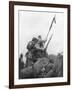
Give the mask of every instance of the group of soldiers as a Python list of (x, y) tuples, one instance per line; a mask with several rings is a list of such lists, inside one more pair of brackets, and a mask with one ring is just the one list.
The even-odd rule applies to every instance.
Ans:
[[(27, 44), (27, 49), (28, 51), (26, 52), (25, 57), (26, 57), (26, 63), (24, 63), (24, 61), (23, 61), (23, 54), (21, 53), (19, 58), (19, 75), (21, 70), (24, 69), (25, 67), (28, 67), (28, 66), (33, 66), (33, 64), (38, 60), (38, 58), (42, 58), (42, 57), (45, 57), (49, 55), (46, 53), (46, 50), (45, 50), (45, 44), (47, 40), (42, 40), (42, 38), (41, 35), (38, 36), (38, 38), (34, 37), (32, 39), (31, 41), (29, 41), (29, 43)], [(20, 75), (19, 76), (20, 76)]]
[[(27, 46), (27, 50), (28, 50), (25, 56), (26, 56), (26, 64), (28, 67), (28, 61), (31, 61), (33, 62), (31, 63), (35, 63), (37, 60), (37, 58), (41, 58), (46, 55), (45, 47), (44, 47), (47, 40), (42, 40), (41, 34), (40, 36), (39, 34), (38, 38), (34, 37), (32, 39), (28, 44)], [(29, 63), (30, 63), (30, 62), (29, 62)]]
[(42, 38), (40, 34), (37, 38), (35, 37), (33, 37), (31, 41), (28, 43), (27, 48), (28, 51), (27, 52), (25, 55), (26, 59), (26, 66), (28, 66), (28, 61), (30, 61), (29, 64), (32, 60), (32, 63), (36, 62), (38, 59), (39, 58), (41, 58), (45, 56), (45, 57), (48, 56), (46, 52), (46, 50), (51, 39), (52, 39), (53, 33), (51, 36), (49, 40), (46, 45), (46, 46), (45, 48), (45, 44), (47, 40), (49, 33), (51, 30), (53, 23), (56, 23), (55, 17), (57, 16), (55, 15), (52, 20), (51, 24), (49, 28), (49, 31), (48, 32), (45, 40), (42, 40)]
[[(40, 35), (36, 38), (37, 37), (33, 37), (31, 41), (29, 41), (29, 44), (28, 42), (26, 49), (27, 47), (27, 51), (25, 55), (26, 59), (26, 63), (24, 63), (23, 58), (23, 54), (20, 54), (19, 61), (19, 78), (23, 78), (27, 77), (25, 78), (30, 77), (30, 78), (33, 77), (37, 77), (41, 76), (39, 77), (44, 77), (44, 76), (46, 72), (45, 67), (42, 66), (46, 63), (46, 65), (49, 60), (49, 56), (47, 52), (46, 51), (50, 42), (52, 38), (53, 34), (50, 36), (49, 41), (48, 38), (49, 34), (53, 25), (53, 23), (57, 23), (56, 22), (55, 18), (56, 14), (53, 18), (50, 26), (45, 40), (42, 39), (41, 35)], [(40, 74), (41, 75), (38, 75), (38, 71)], [(37, 73), (35, 72), (37, 71)], [(37, 67), (37, 70), (36, 69)]]

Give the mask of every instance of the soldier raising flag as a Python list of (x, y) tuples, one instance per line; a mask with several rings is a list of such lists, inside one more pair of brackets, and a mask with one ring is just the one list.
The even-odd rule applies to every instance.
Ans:
[(54, 22), (55, 24), (56, 22), (56, 15), (55, 15), (52, 20), (51, 24), (49, 28), (49, 31), (48, 32), (45, 40), (42, 40), (41, 35), (38, 36), (38, 41), (35, 46), (37, 48), (35, 49), (46, 50), (52, 38), (53, 34), (51, 36), (48, 42), (47, 43), (46, 47), (44, 49), (44, 46), (47, 40), (49, 33), (50, 32)]
[[(48, 43), (47, 40), (49, 33), (50, 32), (54, 22), (55, 24), (56, 22), (55, 16), (56, 17), (55, 15), (52, 20), (51, 24), (49, 28), (49, 31), (48, 32), (45, 40), (42, 39), (42, 38), (40, 34), (37, 39), (35, 36), (28, 44), (27, 47), (28, 51), (26, 55), (26, 58), (28, 58), (36, 61), (37, 58), (43, 57), (43, 55), (46, 55), (46, 51), (50, 42), (52, 38), (53, 34), (51, 36), (48, 41)], [(46, 41), (47, 42), (46, 47), (45, 45)]]

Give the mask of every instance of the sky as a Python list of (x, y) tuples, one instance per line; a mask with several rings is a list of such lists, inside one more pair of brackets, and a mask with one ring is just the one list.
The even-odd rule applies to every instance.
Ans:
[(53, 25), (49, 34), (48, 39), (49, 41), (49, 37), (53, 34), (53, 36), (47, 49), (48, 54), (58, 54), (58, 53), (63, 51), (63, 48), (64, 44), (63, 46), (64, 34), (64, 13), (49, 12), (45, 12), (29, 11), (19, 11), (18, 18), (19, 22), (18, 20), (19, 30), (19, 43), (18, 41), (19, 45), (19, 56), (22, 52), (24, 56), (27, 51), (26, 47), (29, 41), (31, 41), (33, 37), (38, 37), (36, 36), (41, 35), (43, 40), (44, 39), (45, 39), (47, 34), (53, 18), (56, 14), (56, 25), (54, 22)]

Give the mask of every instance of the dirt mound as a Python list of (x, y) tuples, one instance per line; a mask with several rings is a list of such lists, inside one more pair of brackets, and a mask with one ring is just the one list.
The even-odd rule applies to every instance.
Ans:
[[(62, 77), (63, 75), (63, 56), (56, 56), (50, 55), (48, 59), (47, 57), (42, 58), (38, 58), (37, 62), (35, 63), (31, 66), (25, 67), (27, 68), (22, 69), (20, 73), (21, 73), (21, 78), (44, 78), (48, 77), (46, 78), (51, 77)], [(52, 63), (51, 61), (52, 59)], [(51, 58), (51, 56), (52, 56), (52, 57)]]

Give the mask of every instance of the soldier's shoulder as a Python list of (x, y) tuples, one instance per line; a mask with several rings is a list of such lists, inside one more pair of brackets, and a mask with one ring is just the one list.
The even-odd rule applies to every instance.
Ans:
[(33, 41), (29, 41), (27, 45), (27, 48), (28, 50), (32, 48), (33, 44)]

